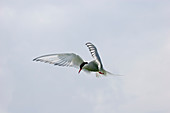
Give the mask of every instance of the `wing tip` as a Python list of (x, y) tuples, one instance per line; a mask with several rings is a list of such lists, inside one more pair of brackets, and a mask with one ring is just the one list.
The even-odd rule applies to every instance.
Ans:
[(35, 58), (31, 61), (39, 61), (37, 60), (39, 59)]
[(40, 61), (42, 59), (38, 59), (40, 58), (38, 57), (35, 58), (31, 61)]
[(87, 42), (85, 45), (93, 44), (91, 42)]
[(31, 61), (36, 61), (38, 59), (35, 58)]
[(42, 59), (38, 59), (42, 56), (38, 57), (37, 57), (32, 60), (33, 61), (40, 61)]

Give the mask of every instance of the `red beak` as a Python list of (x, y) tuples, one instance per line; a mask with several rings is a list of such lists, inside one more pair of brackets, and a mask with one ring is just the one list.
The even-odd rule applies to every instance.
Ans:
[(80, 73), (81, 69), (82, 70), (81, 67), (78, 73)]

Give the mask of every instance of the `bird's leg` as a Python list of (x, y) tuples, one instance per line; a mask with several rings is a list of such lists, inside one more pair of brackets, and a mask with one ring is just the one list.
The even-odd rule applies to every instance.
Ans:
[(99, 72), (100, 74), (104, 74), (105, 73)]

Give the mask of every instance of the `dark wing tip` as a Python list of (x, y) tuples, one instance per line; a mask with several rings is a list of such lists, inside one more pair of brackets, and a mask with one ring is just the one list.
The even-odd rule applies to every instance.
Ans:
[(37, 58), (35, 58), (31, 61), (37, 61)]
[(90, 42), (88, 42), (84, 45), (93, 44)]
[(32, 60), (34, 61), (41, 61), (43, 60), (39, 59), (41, 57), (37, 57)]
[(34, 59), (32, 60), (34, 61), (42, 61), (40, 59), (36, 58)]
[(34, 61), (40, 61), (39, 57), (37, 57), (32, 60)]

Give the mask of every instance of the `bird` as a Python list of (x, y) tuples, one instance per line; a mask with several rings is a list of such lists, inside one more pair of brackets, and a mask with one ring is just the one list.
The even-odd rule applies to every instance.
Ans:
[(87, 46), (91, 54), (94, 59), (95, 60), (93, 60), (89, 62), (85, 61), (78, 55), (74, 53), (65, 53), (53, 54), (45, 55), (38, 57), (32, 60), (34, 61), (38, 61), (51, 64), (61, 66), (70, 67), (74, 67), (79, 69), (78, 73), (82, 72), (80, 71), (82, 70), (86, 72), (94, 72), (96, 73), (96, 77), (100, 76), (101, 75), (105, 75), (103, 76), (110, 75), (115, 75), (105, 70), (103, 66), (102, 62), (96, 47), (90, 42), (87, 42), (85, 45)]

